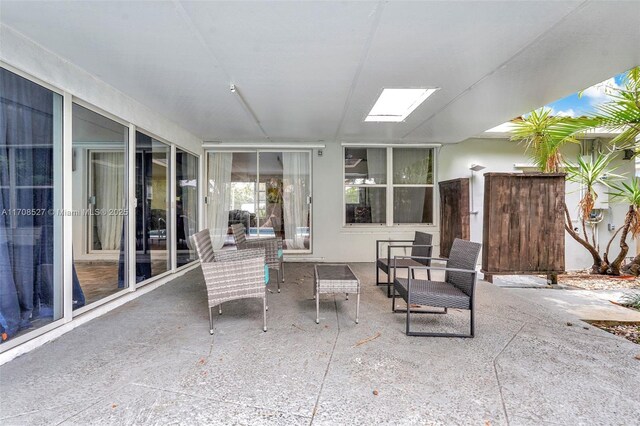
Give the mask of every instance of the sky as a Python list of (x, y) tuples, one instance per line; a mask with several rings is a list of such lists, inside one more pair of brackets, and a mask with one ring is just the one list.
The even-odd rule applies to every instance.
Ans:
[(595, 111), (595, 106), (608, 100), (606, 86), (615, 86), (620, 87), (625, 74), (624, 72), (588, 88), (584, 92), (580, 98), (577, 92), (549, 104), (545, 107), (552, 109), (552, 115), (570, 116), (575, 117), (590, 114)]
[[(620, 87), (622, 83), (626, 71), (599, 83), (594, 85), (584, 90), (581, 97), (577, 92), (546, 105), (545, 107), (551, 109), (553, 115), (577, 117), (589, 114), (594, 112), (597, 105), (607, 101), (608, 97), (606, 88), (612, 86)], [(511, 126), (510, 122), (506, 122), (488, 130), (485, 132), (507, 132), (511, 130)]]

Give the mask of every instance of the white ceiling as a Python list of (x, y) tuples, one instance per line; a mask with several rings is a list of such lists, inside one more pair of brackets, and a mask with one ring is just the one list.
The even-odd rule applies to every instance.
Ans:
[[(228, 87), (234, 82), (252, 109), (266, 135), (273, 141), (331, 141), (458, 142), (521, 114), (640, 64), (640, 1), (625, 1), (365, 2), (206, 2), (184, 1), (154, 2), (18, 2), (0, 1), (0, 21), (169, 118), (206, 141), (262, 141), (266, 136)], [(363, 121), (383, 87), (415, 87), (436, 86), (441, 88), (402, 123), (367, 123)]]

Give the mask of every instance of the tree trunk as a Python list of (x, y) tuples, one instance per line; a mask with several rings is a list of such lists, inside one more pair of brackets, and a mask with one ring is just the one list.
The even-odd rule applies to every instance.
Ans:
[(625, 266), (625, 270), (631, 274), (635, 276), (640, 276), (640, 254), (638, 254), (626, 268)]
[(620, 239), (620, 252), (614, 261), (612, 262), (610, 267), (612, 275), (620, 275), (620, 269), (623, 262), (629, 249), (626, 240), (633, 217), (635, 210), (633, 205), (630, 205), (628, 211), (626, 215), (624, 224)]
[(580, 244), (587, 249), (592, 256), (593, 260), (592, 273), (597, 274), (606, 274), (608, 269), (608, 264), (605, 263), (596, 249), (590, 242), (585, 239), (581, 238), (579, 234), (574, 230), (572, 226), (572, 222), (569, 211), (565, 203), (563, 203), (565, 214), (566, 221), (565, 222), (565, 228), (568, 233)]

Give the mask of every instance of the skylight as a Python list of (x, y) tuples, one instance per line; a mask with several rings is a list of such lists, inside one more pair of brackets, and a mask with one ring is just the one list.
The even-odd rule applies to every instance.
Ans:
[(438, 89), (434, 88), (402, 89), (393, 89), (385, 88), (364, 121), (371, 122), (402, 122), (408, 116), (423, 102)]

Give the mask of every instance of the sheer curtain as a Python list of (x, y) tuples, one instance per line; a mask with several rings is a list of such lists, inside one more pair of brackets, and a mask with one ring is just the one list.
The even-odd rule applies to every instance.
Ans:
[[(368, 178), (375, 180), (367, 183), (373, 183), (377, 184), (381, 183), (385, 183), (386, 173), (386, 148), (371, 148), (367, 150), (367, 158)], [(368, 203), (371, 207), (371, 223), (382, 223), (386, 221), (386, 216), (385, 205), (386, 195), (384, 191), (377, 190), (375, 191), (368, 191), (367, 198), (368, 196)]]
[[(96, 209), (120, 209), (124, 207), (123, 203), (124, 187), (124, 152), (102, 152), (100, 153), (94, 153), (94, 188), (96, 199)], [(120, 240), (122, 232), (123, 221), (120, 216), (113, 214), (103, 214), (95, 216), (96, 224), (102, 250), (116, 250), (120, 248)]]
[(208, 178), (208, 224), (214, 249), (220, 249), (224, 244), (227, 234), (229, 219), (229, 209), (231, 202), (231, 187), (232, 153), (209, 153)]
[(308, 222), (309, 206), (307, 202), (307, 198), (309, 187), (309, 154), (304, 152), (283, 152), (283, 204), (285, 240), (287, 249), (304, 249), (307, 232), (302, 232), (302, 228), (308, 226)]

